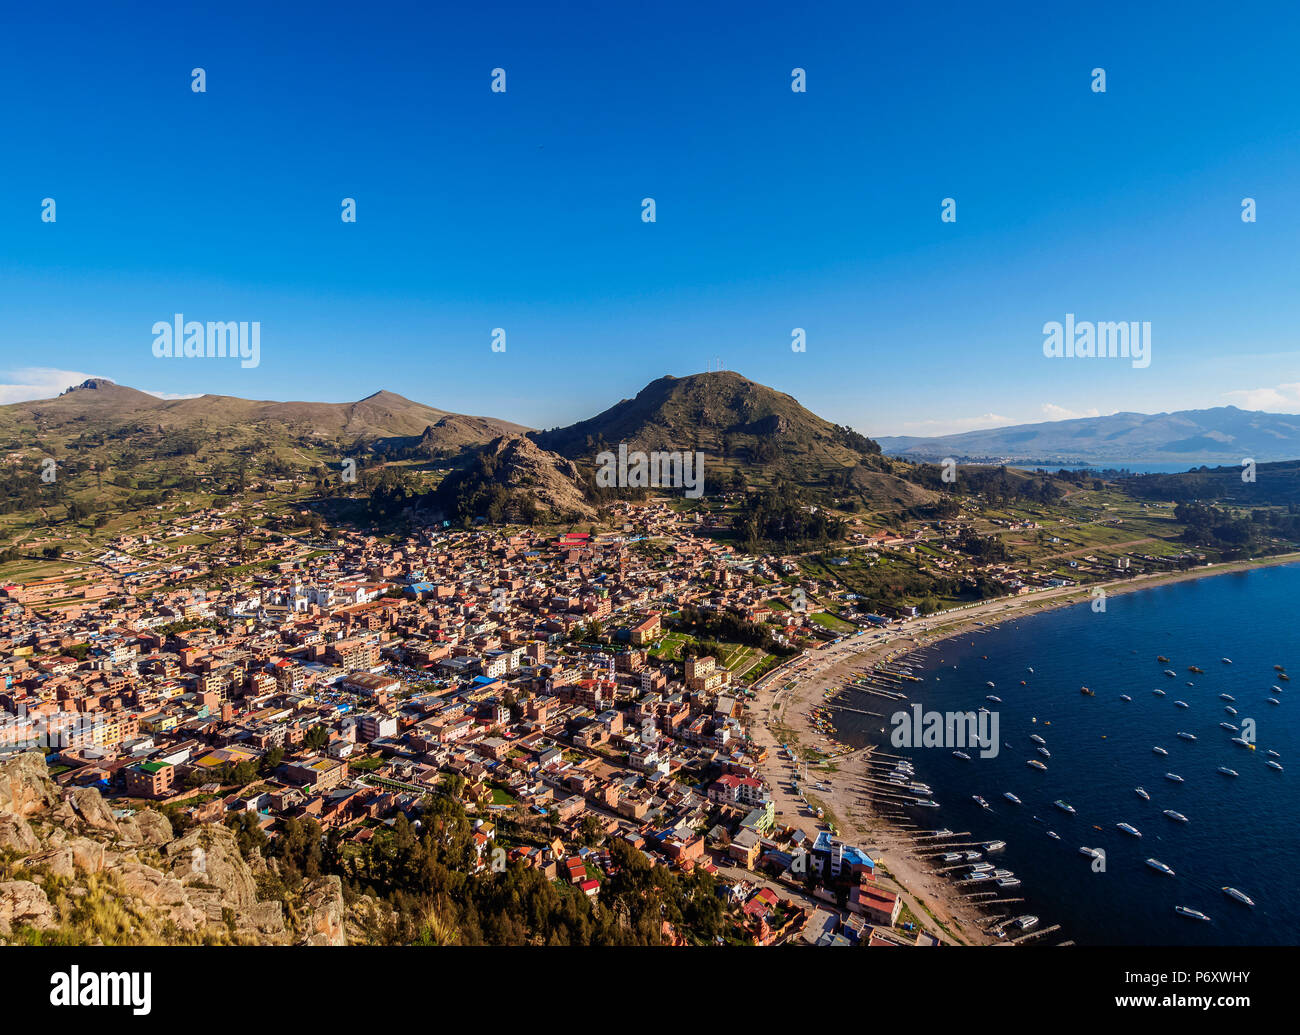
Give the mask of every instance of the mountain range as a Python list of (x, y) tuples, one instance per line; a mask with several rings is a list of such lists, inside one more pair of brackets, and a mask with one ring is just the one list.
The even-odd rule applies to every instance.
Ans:
[(1300, 459), (1300, 415), (1266, 413), (1225, 407), (1154, 414), (1123, 412), (1110, 415), (1003, 427), (935, 437), (892, 436), (878, 439), (884, 453), (911, 460), (933, 460), (951, 457), (962, 462), (1003, 461), (1034, 463), (1082, 463), (1105, 466), (1160, 463), (1196, 465), (1239, 464), (1247, 457), (1260, 462)]

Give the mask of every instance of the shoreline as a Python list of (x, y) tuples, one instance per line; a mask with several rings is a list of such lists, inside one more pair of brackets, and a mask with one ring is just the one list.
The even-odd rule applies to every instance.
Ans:
[(860, 749), (819, 761), (793, 762), (779, 757), (783, 741), (801, 755), (810, 750), (825, 754), (828, 735), (814, 725), (811, 712), (824, 704), (823, 693), (862, 671), (922, 647), (932, 647), (977, 627), (986, 630), (1010, 621), (1088, 601), (1100, 587), (1108, 597), (1176, 583), (1300, 562), (1300, 551), (1264, 558), (1230, 562), (1082, 586), (1060, 587), (1012, 597), (999, 597), (909, 621), (904, 626), (864, 630), (865, 635), (800, 655), (757, 680), (748, 723), (751, 735), (768, 754), (760, 769), (775, 802), (778, 825), (796, 826), (814, 837), (822, 823), (807, 811), (804, 796), (794, 791), (791, 782), (801, 763), (805, 773), (805, 794), (819, 783), (827, 788), (814, 790), (807, 798), (821, 805), (843, 839), (880, 856), (880, 886), (896, 892), (921, 927), (948, 944), (1006, 944), (981, 930), (980, 919), (986, 915), (962, 895), (953, 884), (933, 873), (930, 864), (912, 844), (915, 832), (880, 813), (864, 796), (873, 748)]

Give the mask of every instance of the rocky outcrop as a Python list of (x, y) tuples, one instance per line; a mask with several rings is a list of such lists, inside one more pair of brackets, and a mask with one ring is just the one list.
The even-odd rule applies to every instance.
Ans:
[(346, 945), (345, 922), (346, 916), (341, 881), (337, 876), (329, 875), (316, 880), (306, 890), (303, 896), (303, 906), (306, 914), (303, 923), (304, 936), (301, 945), (338, 946)]
[(28, 752), (0, 763), (0, 941), (33, 939), (46, 930), (89, 943), (226, 943), (346, 945), (345, 910), (340, 881), (334, 876), (316, 879), (291, 906), (298, 925), (289, 924), (282, 901), (259, 899), (256, 871), (266, 871), (266, 863), (255, 852), (252, 866), (242, 857), (234, 831), (220, 824), (198, 825), (177, 838), (167, 817), (152, 809), (116, 816), (96, 788), (74, 787), (60, 793), (38, 752)]
[(56, 926), (54, 911), (43, 889), (34, 883), (24, 880), (0, 882), (0, 935), (9, 936), (15, 928), (25, 927), (43, 930)]

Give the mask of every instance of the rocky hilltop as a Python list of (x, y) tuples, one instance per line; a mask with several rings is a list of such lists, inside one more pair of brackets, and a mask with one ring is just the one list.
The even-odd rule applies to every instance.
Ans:
[(258, 875), (271, 866), (255, 852), (244, 858), (233, 830), (221, 825), (199, 825), (177, 837), (167, 816), (148, 808), (129, 815), (115, 815), (95, 788), (61, 788), (51, 779), (41, 753), (27, 752), (0, 763), (0, 944), (346, 944), (346, 913), (339, 877), (326, 875), (311, 882), (289, 901), (258, 898)]

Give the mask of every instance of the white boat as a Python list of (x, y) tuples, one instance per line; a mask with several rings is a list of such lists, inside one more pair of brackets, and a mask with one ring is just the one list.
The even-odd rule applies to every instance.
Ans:
[(970, 756), (966, 753), (962, 751), (958, 750), (954, 750), (952, 753), (954, 757), (963, 760), (970, 761)]
[(1232, 665), (1232, 660), (1226, 657), (1221, 658), (1221, 662), (1225, 664)]
[(1187, 823), (1188, 821), (1187, 817), (1181, 813), (1171, 809), (1163, 810), (1164, 815), (1172, 820), (1182, 823)]
[(1238, 772), (1225, 766), (1219, 766), (1217, 769), (1218, 772), (1226, 776), (1235, 777), (1239, 776)]
[(978, 795), (972, 795), (972, 799), (984, 809), (990, 809), (991, 807), (985, 799)]
[(1099, 857), (1104, 853), (1099, 849), (1086, 846), (1080, 846), (1079, 853), (1094, 859)]
[(1163, 756), (1167, 756), (1168, 754), (1167, 750), (1159, 746), (1153, 747), (1153, 752), (1159, 755)]
[(1022, 801), (1014, 793), (1007, 791), (1009, 792), (1004, 792), (1003, 797), (1009, 801), (1017, 805), (1021, 805)]
[(1120, 699), (1126, 702), (1132, 702), (1132, 697), (1126, 694), (1122, 694)]
[(999, 840), (996, 840), (985, 843), (984, 847), (986, 851), (993, 852), (1000, 851), (1006, 847), (1006, 842)]
[(1188, 741), (1196, 741), (1197, 737), (1189, 732), (1179, 731), (1175, 736)]
[(1028, 915), (1016, 918), (1013, 922), (1022, 930), (1027, 930), (1037, 925), (1039, 921), (1038, 916)]
[(1209, 922), (1211, 918), (1202, 912), (1186, 906), (1176, 905), (1174, 910), (1181, 915), (1197, 920)]
[(1275, 760), (1271, 759), (1266, 759), (1266, 765), (1278, 771), (1283, 771), (1283, 766)]
[(1002, 699), (1000, 697), (993, 695), (986, 695), (986, 700), (995, 703), (1002, 703)]
[(1056, 832), (1048, 830), (1046, 835), (1055, 840), (1060, 840), (1060, 836)]
[(986, 681), (986, 686), (990, 688), (995, 688), (995, 683), (992, 681)]
[(1240, 736), (1235, 736), (1237, 737), (1230, 738), (1230, 742), (1235, 744), (1241, 747), (1250, 748), (1251, 746), (1249, 742)]
[(1174, 871), (1164, 863), (1154, 858), (1148, 858), (1145, 862), (1150, 867), (1165, 875), (1171, 876), (1175, 876)]
[(1013, 871), (1001, 868), (993, 870), (993, 876), (996, 878), (1000, 878), (1014, 876)]
[(1142, 837), (1141, 832), (1127, 822), (1121, 822), (1116, 824), (1117, 828), (1121, 831), (1138, 838)]
[(1145, 789), (1141, 787), (1135, 788), (1135, 793), (1140, 797), (1145, 800), (1150, 800), (1150, 795)]
[(1050, 753), (1046, 747), (1039, 747), (1035, 750), (1046, 759), (1051, 757)]
[(1190, 707), (1186, 702), (1181, 700), (1177, 700), (1174, 702), (1177, 707), (1183, 708), (1185, 709)]
[(1235, 697), (1226, 693), (1221, 693), (1219, 696), (1220, 699), (1230, 702), (1235, 702)]
[(1154, 689), (1152, 694), (1159, 696), (1165, 696), (1165, 691), (1158, 689)]
[(961, 853), (953, 852), (947, 852), (942, 857), (943, 862), (950, 862), (954, 863), (962, 861), (962, 857)]
[(1047, 771), (1047, 766), (1036, 759), (1029, 759), (1026, 764), (1029, 766), (1042, 771)]
[(1071, 815), (1076, 814), (1076, 810), (1070, 805), (1062, 800), (1058, 799), (1053, 803), (1055, 807)]
[(1176, 674), (1173, 670), (1166, 669), (1163, 674), (1171, 678), (1176, 678)]
[(913, 804), (918, 807), (935, 808), (940, 807), (940, 804), (931, 799), (914, 799)]
[(965, 852), (965, 860), (972, 862), (978, 861), (982, 853), (974, 850), (969, 850)]
[(1230, 897), (1239, 902), (1245, 905), (1253, 907), (1255, 903), (1249, 896), (1237, 889), (1229, 886), (1224, 886), (1221, 890)]
[(1279, 694), (1283, 692), (1282, 688), (1276, 685), (1272, 685), (1270, 689), (1272, 693)]
[(1223, 721), (1218, 725), (1223, 729), (1234, 732), (1238, 731), (1238, 727), (1235, 725), (1226, 721)]
[(1009, 877), (996, 878), (996, 883), (1001, 888), (1011, 888), (1019, 886), (1022, 882), (1019, 878), (1013, 876)]
[(1238, 713), (1236, 709), (1230, 706), (1225, 706), (1225, 712), (1231, 715), (1236, 716)]
[(1270, 749), (1265, 752), (1269, 757), (1276, 758), (1280, 758), (1280, 754), (1276, 750)]
[(985, 862), (980, 862), (971, 867), (972, 872), (991, 872), (994, 868), (993, 864)]
[(1173, 782), (1180, 783), (1186, 782), (1180, 775), (1170, 772), (1166, 772), (1165, 777)]
[(1035, 734), (1031, 734), (1029, 739), (1036, 744), (1041, 746), (1045, 746), (1045, 740), (1039, 735)]

